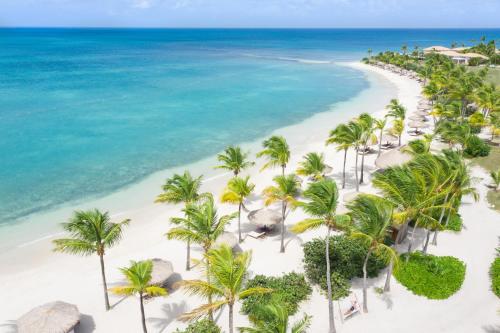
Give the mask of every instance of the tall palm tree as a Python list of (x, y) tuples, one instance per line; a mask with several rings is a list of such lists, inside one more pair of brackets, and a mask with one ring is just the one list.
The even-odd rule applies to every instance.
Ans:
[(228, 182), (227, 186), (222, 195), (221, 200), (224, 203), (230, 203), (238, 205), (238, 238), (240, 243), (243, 241), (241, 231), (241, 212), (244, 207), (244, 202), (246, 198), (248, 198), (253, 191), (255, 187), (255, 185), (249, 182), (249, 176), (245, 177), (246, 178), (234, 177)]
[(224, 169), (232, 171), (235, 177), (238, 176), (241, 171), (245, 169), (254, 165), (254, 162), (248, 161), (248, 157), (249, 153), (242, 151), (240, 147), (236, 146), (228, 146), (224, 151), (224, 153), (218, 154), (217, 157), (218, 161), (222, 164), (216, 167), (216, 168), (220, 169)]
[(377, 141), (376, 137), (373, 133), (374, 129), (374, 121), (375, 121), (373, 117), (367, 113), (362, 113), (357, 119), (357, 121), (361, 127), (362, 131), (361, 139), (360, 140), (360, 144), (363, 150), (362, 158), (361, 163), (361, 174), (359, 182), (361, 185), (364, 181), (364, 161), (369, 142), (370, 143), (374, 143)]
[(140, 304), (141, 318), (143, 333), (147, 333), (146, 320), (145, 322), (144, 299), (145, 296), (162, 296), (167, 295), (167, 291), (163, 288), (157, 286), (151, 285), (152, 271), (153, 265), (151, 260), (137, 262), (131, 261), (130, 267), (120, 268), (128, 283), (129, 284), (122, 286), (114, 287), (110, 290), (115, 294), (128, 296), (133, 295), (139, 295)]
[[(236, 217), (236, 213), (219, 217), (213, 199), (211, 195), (197, 204), (190, 204), (184, 209), (185, 218), (172, 218), (171, 221), (178, 226), (171, 229), (166, 234), (169, 239), (175, 239), (183, 241), (191, 241), (202, 246), (205, 256), (215, 242), (223, 233), (227, 224)], [(207, 282), (210, 283), (210, 270), (209, 261), (205, 259), (205, 266)], [(209, 294), (208, 300), (211, 304), (211, 298)], [(209, 314), (212, 320), (212, 313)]]
[(286, 166), (288, 164), (290, 157), (290, 150), (285, 138), (281, 136), (272, 136), (272, 137), (264, 141), (263, 144), (264, 149), (257, 154), (257, 157), (261, 157), (265, 156), (268, 161), (264, 165), (261, 170), (271, 167), (275, 167), (277, 166), (282, 168), (282, 175), (284, 175)]
[(484, 116), (486, 117), (491, 113), (489, 112), (494, 112), (500, 110), (500, 91), (495, 84), (491, 83), (483, 86), (478, 90), (475, 96), (476, 101), (483, 111)]
[(310, 325), (312, 317), (305, 314), (301, 320), (292, 325), (289, 331), (289, 314), (286, 308), (282, 305), (275, 303), (270, 304), (262, 305), (257, 305), (257, 311), (265, 314), (265, 318), (272, 318), (272, 321), (259, 321), (255, 323), (255, 327), (240, 327), (238, 328), (241, 333), (306, 333), (306, 331)]
[(356, 140), (356, 133), (354, 133), (352, 128), (345, 124), (339, 124), (335, 129), (330, 132), (330, 135), (326, 142), (326, 145), (335, 144), (337, 145), (337, 151), (343, 150), (344, 152), (343, 168), (342, 175), (342, 188), (345, 189), (346, 177), (346, 171), (345, 173), (346, 165), (346, 161), (348, 149), (355, 146)]
[(184, 280), (179, 283), (188, 293), (206, 298), (210, 296), (216, 297), (214, 302), (202, 305), (190, 312), (184, 314), (179, 318), (182, 320), (192, 320), (222, 308), (223, 306), (227, 305), (229, 310), (229, 333), (233, 333), (233, 318), (234, 304), (241, 299), (251, 296), (272, 292), (271, 289), (259, 287), (249, 288), (245, 289), (245, 285), (247, 273), (251, 258), (251, 252), (243, 252), (235, 255), (229, 247), (222, 245), (221, 247), (210, 250), (206, 258), (210, 263), (211, 270), (210, 273), (211, 278), (209, 282), (198, 280)]
[(281, 211), (282, 215), (281, 228), (281, 241), (280, 252), (285, 253), (284, 239), (285, 227), (285, 221), (288, 210), (292, 210), (296, 208), (298, 203), (297, 198), (300, 193), (300, 185), (295, 174), (285, 175), (273, 177), (275, 184), (274, 186), (270, 186), (264, 189), (263, 194), (265, 198), (265, 205), (267, 206), (281, 200)]
[(87, 211), (75, 211), (72, 218), (66, 223), (62, 224), (63, 229), (69, 233), (69, 238), (56, 239), (53, 242), (55, 246), (54, 251), (86, 256), (96, 254), (99, 256), (106, 311), (110, 309), (105, 270), (104, 257), (106, 250), (114, 246), (122, 239), (124, 226), (128, 225), (130, 220), (125, 220), (119, 223), (111, 223), (108, 212), (103, 213), (96, 209)]
[(495, 192), (497, 192), (500, 186), (500, 169), (496, 170), (498, 171), (492, 171), (491, 170), (490, 175), (493, 181), (494, 187)]
[(300, 162), (297, 170), (297, 174), (303, 176), (311, 176), (314, 180), (318, 180), (324, 177), (325, 169), (326, 171), (327, 166), (324, 162), (324, 156), (322, 153), (310, 152), (303, 157), (303, 161)]
[(339, 194), (335, 181), (328, 179), (324, 179), (317, 182), (311, 183), (302, 196), (309, 201), (300, 204), (303, 210), (312, 217), (302, 221), (294, 225), (291, 230), (296, 233), (300, 233), (326, 225), (327, 230), (325, 250), (326, 269), (327, 281), (327, 293), (329, 309), (329, 333), (335, 333), (335, 328), (333, 306), (333, 297), (331, 281), (330, 256), (330, 234), (332, 230), (346, 230), (349, 226), (349, 216), (336, 214)]
[(351, 237), (360, 239), (368, 245), (368, 250), (363, 265), (363, 308), (364, 312), (368, 312), (367, 299), (367, 288), (366, 284), (367, 276), (367, 265), (369, 257), (373, 253), (387, 262), (396, 263), (398, 258), (396, 252), (389, 246), (384, 243), (389, 234), (392, 223), (393, 204), (380, 197), (373, 195), (363, 194), (356, 197), (354, 201), (348, 205), (353, 223), (353, 230)]
[(381, 118), (383, 119), (375, 119), (374, 128), (375, 130), (379, 130), (378, 147), (378, 155), (376, 156), (380, 156), (382, 143), (383, 132), (387, 124), (387, 119), (385, 118)]
[[(183, 175), (175, 174), (170, 178), (168, 179), (163, 187), (163, 193), (157, 196), (156, 202), (165, 203), (170, 203), (174, 204), (183, 203), (187, 206), (188, 205), (194, 203), (201, 198), (206, 197), (208, 193), (199, 193), (202, 182), (202, 176), (193, 178), (189, 171), (185, 171)], [(190, 271), (190, 240), (187, 240), (186, 251), (186, 270)]]
[(391, 117), (397, 119), (405, 120), (406, 114), (406, 108), (396, 99), (392, 99), (388, 105), (385, 108), (389, 110), (386, 116)]
[(393, 126), (389, 131), (389, 133), (397, 137), (398, 137), (398, 146), (401, 146), (401, 140), (402, 134), (404, 130), (404, 121), (401, 119), (395, 119), (392, 124)]

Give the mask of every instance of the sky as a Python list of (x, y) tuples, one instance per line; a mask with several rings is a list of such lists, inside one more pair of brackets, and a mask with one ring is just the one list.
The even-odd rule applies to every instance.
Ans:
[(500, 0), (0, 0), (0, 27), (16, 27), (20, 26), (47, 27), (254, 27), (355, 28), (381, 27), (392, 28), (444, 28), (448, 27), (463, 28), (500, 28)]

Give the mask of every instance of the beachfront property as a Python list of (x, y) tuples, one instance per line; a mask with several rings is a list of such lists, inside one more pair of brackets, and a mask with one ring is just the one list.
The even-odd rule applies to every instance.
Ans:
[[(464, 47), (449, 48), (442, 46), (432, 46), (424, 49), (425, 54), (433, 53), (437, 53), (449, 57), (453, 61), (458, 64), (469, 65), (470, 61), (475, 58), (487, 61), (489, 58), (486, 56), (478, 53), (472, 52), (464, 52), (468, 49)], [(497, 55), (500, 50), (496, 50)]]

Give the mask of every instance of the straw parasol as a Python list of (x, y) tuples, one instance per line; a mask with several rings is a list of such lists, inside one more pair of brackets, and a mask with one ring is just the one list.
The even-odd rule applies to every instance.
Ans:
[(381, 155), (376, 159), (375, 164), (379, 169), (385, 169), (390, 167), (399, 166), (404, 164), (408, 162), (412, 159), (411, 155), (405, 152), (400, 149), (393, 149)]
[(229, 232), (225, 232), (217, 238), (213, 246), (214, 247), (218, 247), (222, 245), (226, 245), (230, 248), (234, 248), (238, 243), (238, 239), (237, 238), (233, 233)]
[(394, 142), (398, 140), (398, 137), (394, 135), (387, 133), (385, 134), (383, 134), (381, 139), (382, 145), (390, 145), (390, 142)]
[(420, 121), (424, 122), (428, 120), (424, 117), (426, 116), (420, 115), (412, 115), (414, 116), (410, 116), (408, 119), (415, 121)]
[(248, 220), (252, 223), (260, 227), (272, 229), (275, 225), (280, 223), (282, 219), (281, 214), (277, 211), (265, 208), (252, 211), (248, 214)]
[(80, 314), (77, 307), (75, 305), (59, 301), (55, 301), (36, 307), (17, 320), (18, 333), (65, 333), (72, 332), (75, 327), (80, 321)]
[(430, 125), (424, 122), (420, 121), (413, 121), (408, 124), (409, 127), (414, 128), (418, 130), (420, 128), (426, 128), (430, 127)]
[(333, 170), (333, 168), (331, 166), (327, 165), (326, 164), (324, 170), (323, 174), (328, 174), (332, 172)]
[(171, 262), (156, 258), (155, 258), (151, 260), (153, 264), (151, 279), (150, 283), (154, 285), (163, 285), (174, 272), (173, 270), (173, 266)]

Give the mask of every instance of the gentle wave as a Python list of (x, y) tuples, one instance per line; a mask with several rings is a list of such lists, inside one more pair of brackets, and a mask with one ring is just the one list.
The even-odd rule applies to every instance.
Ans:
[(326, 60), (306, 59), (302, 58), (286, 57), (279, 56), (263, 55), (248, 53), (243, 53), (242, 56), (250, 57), (255, 58), (259, 58), (271, 60), (276, 60), (294, 62), (302, 63), (307, 64), (332, 64), (335, 62), (333, 61)]

